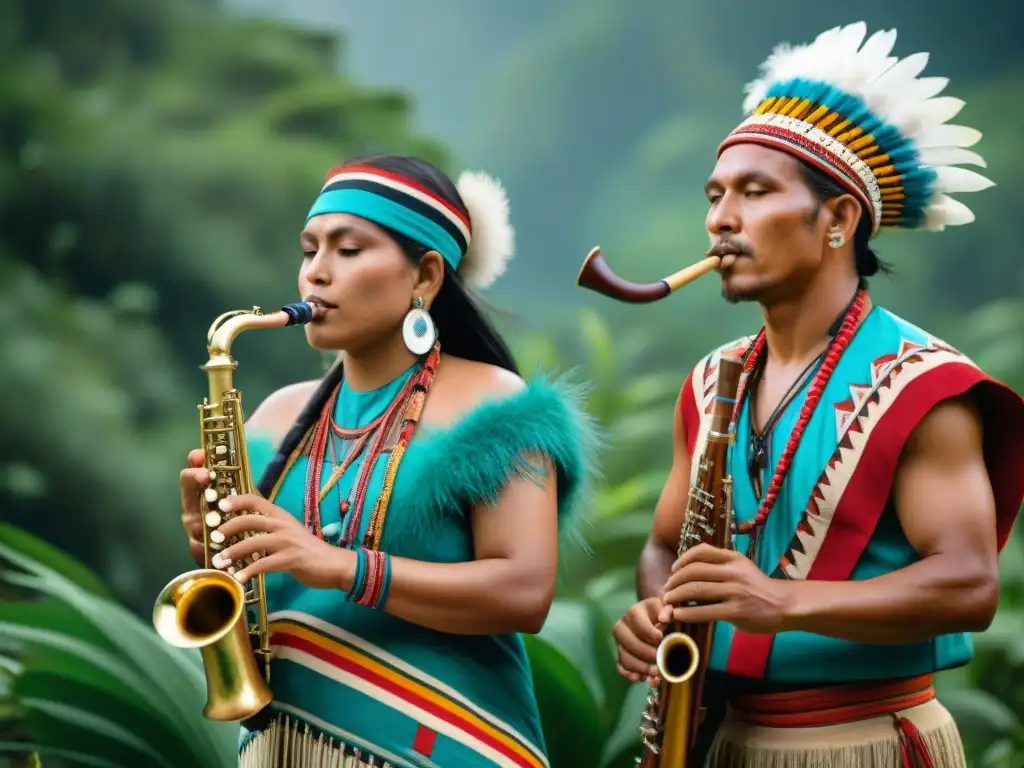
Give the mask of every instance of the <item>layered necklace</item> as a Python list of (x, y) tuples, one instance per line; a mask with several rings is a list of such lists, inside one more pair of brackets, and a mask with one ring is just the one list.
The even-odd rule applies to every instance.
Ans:
[[(309, 437), (310, 445), (304, 496), (304, 521), (308, 530), (322, 540), (327, 540), (320, 520), (320, 504), (356, 460), (364, 456), (349, 499), (343, 497), (339, 503), (340, 537), (337, 544), (350, 548), (355, 545), (363, 517), (372, 471), (395, 428), (400, 424), (398, 440), (390, 453), (381, 491), (373, 507), (367, 531), (362, 537), (361, 546), (375, 550), (379, 548), (386, 514), (398, 468), (421, 416), (427, 393), (435, 377), (440, 355), (440, 344), (436, 343), (382, 413), (366, 425), (354, 429), (340, 426), (335, 420), (335, 409), (342, 385), (340, 380), (323, 407)], [(342, 441), (348, 449), (340, 463), (334, 454), (332, 437)], [(332, 472), (325, 482), (321, 482), (329, 444), (332, 452)]]
[[(755, 435), (751, 417), (750, 473), (756, 494), (760, 497), (761, 485), (760, 474), (767, 461), (767, 441), (771, 431), (788, 402), (820, 360), (820, 365), (809, 387), (807, 395), (794, 428), (777, 464), (766, 492), (760, 499), (760, 506), (753, 520), (736, 524), (736, 532), (750, 535), (748, 557), (756, 556), (758, 534), (763, 528), (776, 502), (781, 486), (787, 475), (800, 440), (841, 357), (846, 350), (861, 322), (867, 297), (866, 287), (860, 286), (846, 310), (833, 327), (833, 338), (825, 352), (808, 366), (770, 417), (761, 433)], [(766, 351), (766, 331), (763, 327), (745, 353), (744, 372), (740, 385), (732, 420), (736, 423), (747, 389), (747, 382)]]

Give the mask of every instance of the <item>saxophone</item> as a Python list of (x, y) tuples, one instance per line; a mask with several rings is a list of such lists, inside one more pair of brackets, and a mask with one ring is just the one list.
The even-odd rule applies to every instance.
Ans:
[[(657, 650), (656, 663), (661, 682), (648, 695), (640, 729), (642, 752), (635, 762), (643, 768), (693, 768), (691, 754), (701, 715), (700, 703), (714, 628), (713, 624), (684, 624), (674, 621), (669, 626)], [(740, 360), (722, 357), (718, 365), (718, 376), (706, 446), (699, 460), (696, 477), (690, 491), (679, 543), (678, 556), (704, 542), (720, 548), (732, 548), (732, 482), (726, 466), (728, 448), (732, 440), (731, 423), (742, 367)]]
[[(207, 338), (208, 360), (202, 368), (208, 375), (209, 396), (198, 406), (201, 441), (211, 482), (199, 500), (203, 518), (205, 567), (180, 574), (160, 591), (153, 608), (153, 624), (161, 638), (175, 647), (200, 649), (207, 683), (207, 701), (202, 714), (212, 721), (244, 720), (262, 710), (274, 698), (268, 686), (271, 660), (263, 573), (256, 576), (248, 587), (239, 583), (232, 574), (247, 563), (234, 563), (227, 572), (213, 568), (211, 562), (216, 552), (253, 533), (246, 533), (229, 542), (217, 528), (230, 517), (217, 507), (218, 500), (230, 495), (254, 493), (255, 487), (248, 458), (240, 391), (233, 386), (233, 373), (238, 364), (230, 356), (231, 343), (242, 331), (304, 325), (323, 312), (313, 304), (302, 302), (284, 306), (279, 311), (264, 315), (259, 308), (226, 312), (211, 324)], [(256, 623), (250, 625), (249, 606), (256, 606)]]

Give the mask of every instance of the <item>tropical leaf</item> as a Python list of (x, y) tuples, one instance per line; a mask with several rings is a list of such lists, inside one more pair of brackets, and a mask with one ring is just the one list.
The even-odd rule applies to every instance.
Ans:
[(551, 768), (574, 768), (598, 765), (607, 732), (602, 721), (601, 711), (589, 685), (575, 663), (552, 643), (533, 635), (525, 635), (524, 639), (532, 668), (535, 694), (539, 706), (543, 730)]
[(9, 552), (16, 552), (18, 558), (27, 558), (63, 576), (80, 588), (95, 595), (110, 598), (112, 593), (103, 582), (85, 566), (64, 554), (62, 551), (41, 539), (33, 536), (18, 528), (6, 523), (0, 523), (0, 543), (7, 546)]
[[(34, 594), (33, 602), (0, 602), (0, 636), (13, 651), (18, 663), (8, 675), (10, 700), (16, 705), (16, 715), (41, 754), (73, 755), (85, 764), (125, 766), (151, 765), (155, 768), (226, 768), (236, 762), (237, 725), (207, 721), (201, 714), (205, 698), (205, 680), (195, 652), (182, 651), (165, 644), (150, 627), (106, 597), (75, 561), (38, 543), (31, 535), (6, 535), (0, 545), (0, 557), (9, 565), (0, 574), (4, 582)], [(72, 574), (88, 586), (83, 587), (64, 574)], [(31, 556), (43, 551), (45, 564)]]

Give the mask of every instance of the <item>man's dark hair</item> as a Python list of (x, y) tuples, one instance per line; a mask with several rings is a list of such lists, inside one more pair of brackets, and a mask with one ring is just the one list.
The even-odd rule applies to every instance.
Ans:
[[(870, 277), (879, 272), (886, 274), (893, 273), (890, 265), (878, 258), (870, 246), (871, 230), (871, 220), (866, 210), (860, 220), (854, 238), (854, 249), (855, 265), (858, 275), (862, 278)], [(818, 201), (819, 206), (829, 199), (848, 193), (846, 189), (824, 172), (804, 161), (799, 159), (803, 179)]]

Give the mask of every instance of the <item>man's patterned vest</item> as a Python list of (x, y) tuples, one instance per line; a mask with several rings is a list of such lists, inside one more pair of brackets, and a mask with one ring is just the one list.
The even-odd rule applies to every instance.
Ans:
[[(1024, 401), (1008, 387), (990, 378), (962, 353), (876, 305), (863, 322), (837, 366), (807, 426), (775, 506), (759, 536), (758, 565), (774, 578), (825, 580), (868, 579), (905, 567), (921, 558), (904, 536), (889, 497), (903, 446), (918, 423), (938, 402), (971, 391), (984, 419), (986, 461), (996, 501), (998, 546), (1002, 550), (1024, 498)], [(973, 648), (968, 634), (947, 635), (912, 645), (869, 646), (803, 632), (753, 636), (722, 622), (717, 625), (710, 668), (746, 677), (809, 682), (882, 678), (921, 674), (961, 665), (970, 660)], [(681, 394), (681, 407), (691, 458), (701, 452), (706, 434), (717, 361), (722, 354), (740, 356), (752, 341), (748, 337), (722, 346), (703, 359), (688, 375)], [(739, 414), (731, 460), (736, 520), (751, 520), (758, 510), (747, 462), (750, 429), (748, 396)], [(765, 483), (770, 479), (799, 413), (808, 383), (783, 412), (772, 433)], [(735, 548), (746, 552), (748, 536), (735, 536)]]

